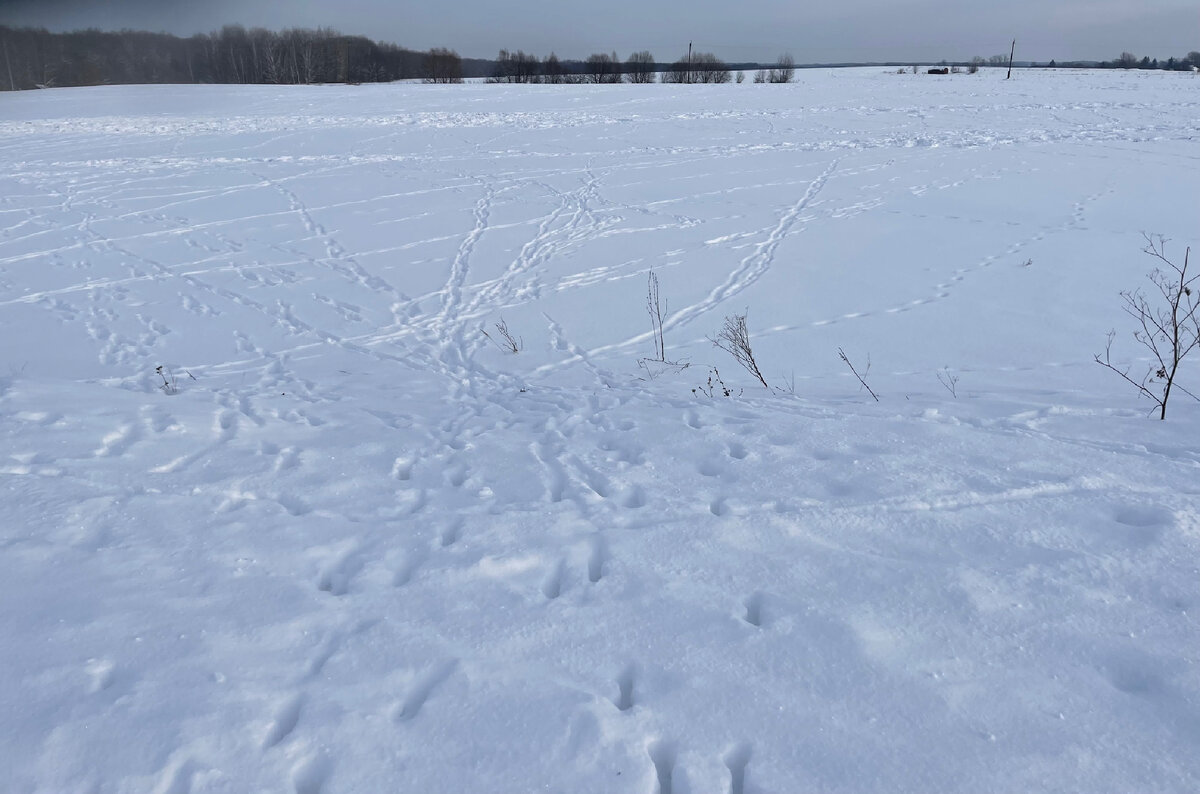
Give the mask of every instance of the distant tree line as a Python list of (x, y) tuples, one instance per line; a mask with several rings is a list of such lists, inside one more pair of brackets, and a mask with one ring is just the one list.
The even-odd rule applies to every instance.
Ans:
[(421, 52), (342, 33), (328, 28), (273, 31), (229, 25), (216, 32), (183, 38), (167, 34), (134, 31), (106, 32), (97, 29), (54, 34), (44, 29), (0, 27), (0, 90), (18, 90), (42, 87), (142, 83), (305, 84), (378, 82), (415, 78), (439, 82), (461, 81), (464, 76), (487, 76), (488, 61), (463, 59), (451, 50), (439, 49)]
[(1125, 51), (1117, 58), (1111, 61), (1104, 61), (1099, 64), (1099, 68), (1142, 69), (1178, 71), (1191, 71), (1195, 69), (1200, 69), (1200, 51), (1192, 51), (1180, 58), (1171, 57), (1162, 61), (1145, 56), (1139, 59), (1136, 55)]
[[(691, 52), (671, 63), (659, 64), (649, 51), (634, 52), (622, 61), (616, 52), (592, 54), (582, 61), (561, 60), (554, 52), (543, 59), (521, 51), (501, 50), (495, 60), (465, 59), (446, 47), (417, 51), (326, 28), (275, 31), (231, 25), (214, 32), (187, 37), (128, 30), (110, 32), (93, 29), (56, 34), (43, 29), (0, 26), (0, 90), (133, 83), (295, 84), (382, 82), (415, 78), (432, 83), (455, 83), (473, 77), (511, 83), (729, 83), (736, 68), (741, 83), (743, 68), (759, 68), (758, 64), (729, 65), (711, 53)], [(784, 57), (770, 72), (770, 82), (789, 82), (795, 69), (789, 55)]]
[[(1192, 51), (1180, 58), (1173, 57), (1163, 60), (1147, 57), (1140, 58), (1126, 51), (1112, 61), (1068, 61), (1060, 62), (1053, 60), (1043, 64), (1027, 62), (1016, 62), (1021, 66), (1044, 66), (1050, 68), (1076, 68), (1137, 69), (1187, 71), (1200, 68), (1200, 52)], [(976, 56), (968, 62), (949, 62), (945, 60), (940, 61), (939, 66), (953, 68), (965, 65), (970, 73), (975, 73), (983, 66), (1002, 67), (1008, 64), (1009, 56), (1001, 54), (988, 57)]]
[(1145, 56), (1140, 58), (1129, 52), (1124, 52), (1117, 58), (1107, 61), (1069, 61), (1059, 62), (1052, 60), (1046, 65), (1051, 68), (1087, 68), (1186, 71), (1200, 70), (1200, 51), (1192, 51), (1181, 57), (1172, 57), (1162, 60)]
[[(561, 61), (554, 52), (542, 59), (520, 50), (514, 52), (502, 49), (498, 54), (490, 81), (502, 83), (588, 83), (603, 84), (626, 83), (643, 84), (658, 82), (680, 84), (715, 84), (732, 82), (735, 70), (741, 83), (741, 68), (756, 68), (758, 64), (728, 64), (712, 53), (692, 52), (669, 64), (659, 64), (649, 51), (637, 51), (622, 61), (617, 53), (595, 53), (578, 62)], [(755, 82), (791, 82), (795, 73), (795, 65), (791, 55), (783, 55), (770, 70), (759, 70), (764, 79)]]

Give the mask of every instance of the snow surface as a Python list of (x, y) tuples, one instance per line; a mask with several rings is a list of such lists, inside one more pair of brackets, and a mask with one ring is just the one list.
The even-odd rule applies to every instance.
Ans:
[[(0, 111), (0, 789), (18, 792), (551, 792), (1194, 791), (1200, 788), (1200, 570), (1200, 405), (1176, 396), (1166, 423), (1147, 418), (1149, 404), (1090, 359), (1115, 327), (1114, 357), (1145, 367), (1116, 293), (1146, 285), (1142, 231), (1170, 236), (1169, 255), (1197, 245), (1199, 81), (1174, 73), (1049, 71), (936, 78), (866, 70), (802, 71), (794, 86), (105, 87), (4, 95)], [(771, 393), (705, 339), (743, 310)], [(652, 267), (667, 302), (667, 354), (689, 368), (638, 367), (653, 350), (644, 300)], [(503, 319), (525, 347), (511, 355), (482, 336)], [(733, 397), (696, 395), (715, 365)], [(875, 404), (836, 355), (841, 346), (878, 394)], [(178, 378), (177, 394), (160, 391), (159, 365)]]

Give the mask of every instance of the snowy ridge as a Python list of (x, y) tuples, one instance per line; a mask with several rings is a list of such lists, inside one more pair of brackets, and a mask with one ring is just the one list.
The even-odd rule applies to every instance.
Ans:
[[(1164, 423), (1090, 359), (1115, 326), (1114, 353), (1140, 366), (1115, 294), (1141, 285), (1143, 229), (1195, 246), (1193, 83), (1176, 75), (1029, 71), (1008, 84), (987, 73), (945, 81), (865, 69), (803, 72), (794, 86), (639, 87), (378, 86), (302, 88), (130, 87), (22, 93), (0, 106), (0, 350), (0, 564), (8, 593), (0, 604), (0, 753), (12, 791), (178, 792), (541, 791), (681, 794), (825, 791), (1193, 791), (1199, 783), (1200, 687), (1195, 626), (1200, 530), (1200, 405), (1179, 400)], [(796, 389), (763, 390), (708, 341), (726, 314), (745, 310), (767, 378)], [(636, 359), (652, 352), (644, 302), (651, 269), (662, 279), (668, 354), (691, 365), (647, 380)], [(506, 354), (480, 333), (503, 319), (524, 345)], [(836, 357), (847, 350), (883, 399), (874, 404)], [(697, 396), (713, 366), (736, 396)]]

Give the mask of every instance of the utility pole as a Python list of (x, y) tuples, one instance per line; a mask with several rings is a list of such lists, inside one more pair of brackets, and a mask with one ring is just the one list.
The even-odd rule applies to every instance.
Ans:
[(1015, 54), (1015, 38), (1012, 43), (1012, 48), (1010, 52), (1010, 58), (1007, 76), (1006, 75), (1006, 80), (1011, 78), (1013, 61), (1013, 57)]
[(687, 83), (691, 83), (694, 82), (694, 77), (692, 57), (692, 42), (689, 40), (688, 59), (688, 64)]

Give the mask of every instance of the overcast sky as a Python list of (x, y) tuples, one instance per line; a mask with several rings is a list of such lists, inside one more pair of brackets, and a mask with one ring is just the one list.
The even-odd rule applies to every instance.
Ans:
[(595, 51), (616, 51), (622, 59), (635, 50), (649, 49), (659, 61), (673, 60), (686, 53), (688, 41), (729, 61), (768, 61), (787, 51), (799, 62), (967, 59), (975, 55), (1007, 54), (1010, 39), (1017, 38), (1017, 59), (1112, 59), (1124, 50), (1160, 58), (1200, 49), (1200, 0), (807, 0), (700, 0), (661, 2), (650, 0), (459, 0), (447, 4), (409, 0), (0, 0), (0, 24), (44, 26), (52, 30), (131, 28), (188, 35), (233, 23), (271, 28), (326, 26), (420, 50), (443, 45), (471, 57), (494, 57), (500, 48), (579, 59)]

